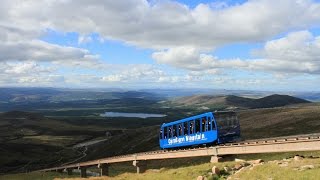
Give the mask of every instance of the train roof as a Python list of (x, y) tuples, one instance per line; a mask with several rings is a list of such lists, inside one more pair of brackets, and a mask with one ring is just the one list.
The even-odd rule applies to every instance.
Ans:
[(213, 112), (208, 112), (193, 116), (189, 117), (174, 121), (167, 123), (163, 123), (161, 126), (161, 127), (166, 126), (174, 125), (175, 124), (180, 123), (194, 119), (199, 118), (201, 118), (207, 116), (214, 116), (214, 114), (218, 115), (227, 114), (235, 114), (235, 112), (233, 111), (217, 111)]

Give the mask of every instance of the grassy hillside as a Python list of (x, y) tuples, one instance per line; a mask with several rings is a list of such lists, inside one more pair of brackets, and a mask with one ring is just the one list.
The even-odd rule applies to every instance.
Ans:
[(295, 104), (305, 103), (309, 103), (311, 102), (302, 99), (286, 95), (279, 95), (275, 94), (273, 95), (272, 95), (257, 99), (246, 98), (235, 96), (227, 96), (226, 99), (227, 104), (240, 107), (253, 108), (267, 108), (278, 107)]
[[(82, 91), (75, 93), (70, 99), (66, 99), (63, 94), (58, 95), (56, 91), (48, 91), (53, 94), (57, 101), (28, 100), (24, 101), (17, 100), (8, 104), (7, 108), (28, 108), (40, 113), (30, 113), (15, 111), (0, 114), (0, 173), (9, 172), (22, 172), (33, 169), (56, 166), (76, 159), (86, 154), (80, 161), (90, 160), (104, 157), (159, 149), (158, 140), (159, 127), (162, 123), (217, 109), (224, 109), (230, 107), (238, 107), (242, 109), (239, 113), (242, 137), (246, 139), (252, 139), (288, 135), (319, 132), (320, 126), (319, 118), (320, 114), (319, 104), (307, 103), (303, 100), (288, 96), (275, 95), (257, 99), (253, 99), (234, 96), (214, 96), (200, 95), (183, 98), (170, 102), (158, 101), (163, 100), (149, 93), (131, 92), (110, 92), (108, 95), (104, 93), (91, 93), (87, 94)], [(166, 118), (146, 118), (148, 119), (113, 117), (100, 117), (99, 114), (107, 111), (155, 113), (166, 114)], [(98, 139), (108, 139), (104, 141), (86, 148), (72, 149), (73, 145), (81, 142)], [(249, 109), (250, 108), (268, 107), (268, 109)], [(284, 107), (270, 108), (270, 107), (287, 105)], [(81, 97), (89, 98), (80, 100)], [(45, 94), (44, 90), (39, 94)], [(47, 96), (52, 99), (53, 95)], [(62, 102), (63, 98), (67, 100)]]
[[(250, 139), (265, 138), (281, 136), (302, 134), (315, 133), (320, 133), (320, 108), (319, 104), (314, 104), (305, 104), (298, 107), (283, 107), (267, 109), (252, 109), (240, 111), (238, 114), (241, 126), (241, 135), (243, 139)], [(112, 156), (122, 154), (132, 153), (159, 149), (158, 140), (158, 130), (159, 126), (152, 126), (150, 127), (127, 131), (123, 134), (118, 135), (113, 137), (108, 141), (96, 147), (91, 152), (90, 148), (88, 152), (89, 153), (88, 158), (93, 158), (98, 156), (95, 155), (99, 153), (98, 157), (103, 157)]]
[(280, 95), (274, 94), (266, 97), (254, 99), (255, 98), (249, 98), (231, 95), (223, 96), (200, 95), (189, 96), (175, 99), (176, 100), (171, 101), (172, 104), (182, 106), (205, 106), (209, 108), (221, 109), (233, 107), (242, 108), (267, 108), (278, 107), (295, 104), (306, 103), (310, 103), (309, 101), (291, 96), (285, 95)]
[(281, 136), (297, 134), (318, 133), (320, 132), (320, 104), (307, 104), (305, 105), (301, 105), (297, 107), (293, 107), (266, 109), (261, 109), (242, 111), (238, 113), (241, 125), (241, 129), (242, 137), (245, 139), (264, 138), (276, 136)]
[(47, 118), (39, 114), (15, 111), (0, 114), (0, 141), (1, 145), (0, 152), (0, 173), (13, 171), (14, 172), (28, 171), (33, 169), (56, 165), (76, 158), (83, 154), (72, 148), (73, 145), (86, 140), (104, 136), (106, 131), (111, 132), (113, 131), (102, 127), (92, 125), (86, 126), (81, 126)]
[[(74, 159), (82, 155), (71, 148), (75, 143), (98, 137), (105, 137), (105, 132), (111, 132), (111, 135), (107, 141), (88, 147), (87, 154), (81, 161), (94, 159), (111, 156), (159, 149), (158, 140), (158, 129), (160, 124), (164, 121), (170, 121), (188, 116), (185, 111), (171, 112), (165, 120), (139, 119), (117, 119), (109, 120), (98, 119), (67, 120), (56, 120), (44, 117), (38, 114), (31, 113), (13, 112), (0, 115), (0, 138), (2, 146), (0, 150), (1, 164), (1, 170), (4, 172), (11, 170), (21, 171), (25, 164), (32, 163), (28, 168), (51, 166)], [(311, 133), (319, 133), (320, 125), (320, 108), (319, 104), (311, 103), (292, 106), (266, 109), (251, 109), (240, 111), (238, 114), (240, 120), (242, 139), (248, 139), (265, 138), (278, 136)]]

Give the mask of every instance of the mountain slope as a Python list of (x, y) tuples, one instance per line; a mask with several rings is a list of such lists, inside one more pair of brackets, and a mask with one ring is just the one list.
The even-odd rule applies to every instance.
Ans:
[(285, 95), (281, 95), (276, 94), (268, 96), (258, 99), (245, 98), (236, 96), (227, 96), (226, 99), (227, 104), (233, 105), (236, 106), (251, 108), (267, 108), (278, 107), (295, 104), (305, 103), (309, 103), (309, 101), (291, 96)]
[(172, 101), (172, 104), (186, 106), (207, 106), (211, 107), (218, 106), (227, 108), (227, 107), (250, 108), (267, 108), (278, 107), (295, 104), (305, 103), (309, 103), (309, 101), (291, 96), (274, 94), (275, 95), (272, 95), (257, 99), (251, 98), (241, 97), (232, 95), (224, 96), (197, 95), (179, 98)]

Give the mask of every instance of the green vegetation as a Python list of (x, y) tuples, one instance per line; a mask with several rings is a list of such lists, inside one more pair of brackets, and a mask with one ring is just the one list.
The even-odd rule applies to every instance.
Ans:
[[(263, 159), (264, 163), (258, 165), (253, 167), (251, 166), (243, 168), (240, 172), (234, 174), (234, 171), (225, 172), (224, 167), (229, 167), (230, 169), (240, 162), (231, 161), (219, 163), (206, 163), (209, 161), (209, 157), (203, 158), (190, 158), (166, 160), (148, 161), (148, 170), (142, 174), (136, 174), (135, 169), (130, 162), (125, 163), (113, 164), (109, 167), (110, 177), (90, 177), (89, 180), (97, 180), (112, 179), (116, 180), (121, 179), (137, 179), (142, 180), (157, 179), (161, 180), (163, 179), (194, 180), (200, 175), (208, 178), (209, 180), (214, 179), (227, 179), (229, 176), (232, 179), (247, 179), (251, 180), (260, 179), (307, 179), (317, 179), (320, 174), (320, 158), (308, 158), (310, 155), (319, 157), (320, 153), (319, 151), (315, 152), (307, 152), (285, 153), (258, 154), (254, 155), (236, 156), (239, 158), (246, 160), (253, 160), (259, 158)], [(53, 179), (58, 180), (67, 178), (71, 180), (78, 180), (79, 174), (76, 173), (72, 176), (67, 176), (66, 173), (61, 174), (57, 173), (44, 173), (34, 172), (32, 173), (0, 176), (0, 179), (9, 179), (7, 180), (24, 179)], [(212, 166), (217, 166), (221, 171), (221, 175), (212, 175), (210, 174)], [(296, 154), (302, 155), (306, 158), (296, 161), (291, 158)], [(305, 166), (312, 166), (314, 167), (303, 169), (302, 167)], [(89, 171), (97, 171), (97, 169), (90, 168)], [(281, 164), (286, 164), (285, 166), (281, 166)]]
[[(96, 92), (72, 91), (40, 90), (36, 92), (26, 89), (25, 91), (21, 90), (11, 94), (7, 94), (6, 98), (0, 97), (1, 104), (5, 103), (7, 110), (20, 110), (33, 111), (33, 113), (17, 111), (13, 111), (0, 114), (0, 173), (15, 172), (22, 172), (49, 167), (58, 166), (66, 162), (83, 161), (124, 154), (134, 153), (159, 149), (158, 140), (158, 133), (159, 127), (162, 123), (180, 119), (189, 116), (209, 111), (229, 109), (242, 109), (238, 113), (241, 125), (241, 131), (243, 139), (252, 139), (319, 132), (320, 126), (319, 118), (320, 112), (319, 104), (315, 103), (296, 104), (304, 101), (288, 96), (280, 96), (276, 95), (258, 99), (243, 98), (235, 96), (206, 96), (202, 95), (180, 98), (170, 102), (165, 98), (150, 93), (138, 92)], [(185, 176), (173, 170), (177, 168), (182, 171), (186, 168), (195, 174), (190, 174), (186, 177), (194, 177), (200, 174), (187, 168), (206, 164), (209, 160), (199, 159), (149, 162), (148, 167), (157, 169), (164, 167), (160, 172), (166, 172), (174, 177)], [(101, 117), (100, 114), (107, 111), (166, 114), (166, 118), (147, 118)], [(125, 172), (134, 173), (134, 169), (130, 163), (111, 166), (112, 176), (119, 176)], [(73, 148), (76, 144), (100, 139), (105, 141), (85, 147)], [(269, 154), (249, 155), (248, 158), (252, 157), (271, 159), (279, 158), (278, 155)], [(291, 104), (283, 107), (263, 109), (249, 109), (247, 108), (281, 106)], [(242, 158), (247, 158), (246, 156), (235, 157)]]
[(288, 105), (306, 103), (310, 103), (310, 102), (302, 99), (286, 95), (279, 95), (275, 94), (265, 97), (256, 99), (252, 98), (241, 97), (233, 95), (222, 96), (204, 95), (197, 95), (185, 97), (178, 98), (171, 101), (172, 105), (184, 107), (190, 107), (194, 106), (199, 108), (200, 107), (206, 107), (212, 109), (219, 110), (224, 109), (229, 107), (238, 108), (249, 108), (253, 109), (258, 108), (267, 108), (280, 107)]
[(247, 98), (235, 96), (228, 96), (227, 95), (226, 100), (228, 104), (240, 107), (251, 108), (266, 108), (279, 107), (294, 104), (310, 103), (311, 102), (302, 99), (286, 95), (279, 95), (276, 94), (268, 96), (262, 98), (256, 99)]
[[(231, 177), (234, 177), (232, 178), (246, 179), (250, 180), (251, 179), (285, 179), (289, 180), (304, 179), (308, 180), (319, 179), (320, 173), (320, 160), (318, 159), (303, 159), (305, 160), (297, 161), (290, 161), (286, 167), (281, 167), (275, 163), (266, 163), (263, 165), (255, 167), (253, 170), (247, 169)], [(310, 166), (315, 168), (307, 169), (300, 168), (304, 166)]]
[(61, 121), (54, 120), (35, 113), (30, 113), (14, 111), (0, 114), (0, 121), (6, 125), (0, 126), (0, 140), (1, 144), (0, 155), (0, 173), (9, 172), (23, 172), (55, 165), (70, 161), (82, 156), (81, 149), (73, 149), (72, 146), (80, 142), (102, 136), (105, 136), (105, 128), (97, 126), (80, 126)]
[(64, 178), (77, 177), (80, 175), (76, 175), (68, 176), (65, 172), (64, 174), (56, 172), (45, 172), (47, 173), (41, 172), (31, 172), (29, 173), (22, 173), (6, 175), (0, 176), (0, 179), (3, 180), (52, 180), (56, 178)]
[(251, 139), (266, 138), (280, 136), (295, 135), (302, 134), (319, 133), (320, 125), (320, 105), (317, 103), (301, 105), (297, 107), (284, 107), (268, 109), (261, 109), (241, 111), (238, 114), (240, 120), (241, 128), (241, 135), (243, 139)]

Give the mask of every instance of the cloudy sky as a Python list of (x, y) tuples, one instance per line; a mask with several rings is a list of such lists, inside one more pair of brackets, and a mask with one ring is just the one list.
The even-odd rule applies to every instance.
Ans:
[(81, 88), (109, 88), (113, 87), (132, 88), (203, 88), (226, 89), (283, 90), (310, 91), (320, 91), (320, 0), (224, 0), (202, 0), (197, 1), (181, 0), (176, 1), (166, 0), (63, 0), (1, 0), (0, 12), (0, 86), (56, 87)]

